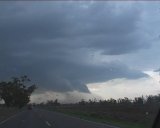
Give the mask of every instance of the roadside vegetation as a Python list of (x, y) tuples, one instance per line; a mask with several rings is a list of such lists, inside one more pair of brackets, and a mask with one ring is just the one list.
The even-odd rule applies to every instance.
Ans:
[(4, 81), (0, 82), (0, 100), (3, 100), (5, 104), (6, 107), (17, 107), (21, 108), (27, 104), (30, 100), (30, 96), (35, 89), (36, 89), (36, 85), (33, 85), (29, 86), (30, 79), (26, 76), (23, 76), (19, 78), (15, 77), (14, 77), (9, 81)]
[[(0, 104), (0, 121), (1, 121), (9, 117), (19, 111), (20, 111), (20, 108), (22, 108), (28, 104), (30, 100), (30, 96), (35, 89), (36, 89), (36, 85), (30, 85), (30, 79), (26, 76), (22, 76), (19, 78), (15, 77), (13, 78), (9, 81), (4, 81), (0, 82), (0, 102), (1, 100), (2, 104)], [(4, 105), (3, 103), (4, 101)]]
[(122, 127), (123, 128), (151, 128), (153, 122), (160, 106), (160, 95), (150, 95), (150, 96), (143, 97), (145, 96), (140, 97), (136, 97), (136, 98), (132, 100), (126, 97), (125, 98), (121, 98), (117, 100), (113, 99), (103, 100), (97, 101), (96, 99), (92, 100), (86, 101), (82, 99), (80, 102), (73, 104), (62, 104), (58, 103), (58, 100), (52, 101), (48, 101), (47, 103), (43, 103), (36, 105), (38, 106), (45, 109), (55, 111), (61, 112), (67, 114), (78, 117), (84, 119), (98, 122), (110, 124)]

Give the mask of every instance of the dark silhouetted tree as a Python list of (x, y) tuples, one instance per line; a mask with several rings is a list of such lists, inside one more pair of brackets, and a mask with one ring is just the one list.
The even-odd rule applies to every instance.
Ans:
[(8, 82), (1, 82), (0, 85), (0, 98), (3, 99), (7, 107), (11, 107), (12, 106), (21, 108), (22, 107), (26, 105), (30, 100), (30, 96), (35, 89), (36, 89), (36, 85), (30, 85), (30, 86), (28, 85), (30, 81), (27, 76), (23, 76), (19, 78), (16, 77), (12, 78), (12, 80)]
[(58, 102), (58, 99), (53, 100), (55, 101), (51, 100), (48, 100), (46, 104), (46, 105), (51, 106), (57, 106), (61, 104)]
[(56, 106), (60, 105), (60, 102), (59, 104), (58, 99), (55, 99), (54, 104)]
[(145, 100), (144, 100), (143, 96), (141, 97), (135, 97), (133, 101), (134, 104), (139, 105), (143, 105)]
[(80, 105), (85, 105), (86, 103), (84, 99), (81, 99), (81, 101), (77, 103)]

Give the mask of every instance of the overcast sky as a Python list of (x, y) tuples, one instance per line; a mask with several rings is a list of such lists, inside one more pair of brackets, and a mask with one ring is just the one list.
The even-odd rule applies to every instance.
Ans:
[[(0, 79), (2, 80), (7, 79), (13, 76), (28, 75), (32, 80), (34, 82), (39, 85), (39, 89), (50, 90), (50, 92), (61, 94), (65, 94), (62, 99), (69, 93), (75, 93), (84, 94), (88, 97), (89, 93), (103, 98), (113, 97), (128, 96), (130, 97), (145, 94), (150, 94), (159, 93), (158, 75), (152, 71), (159, 68), (160, 64), (160, 28), (160, 2), (77, 2), (58, 2), (54, 1), (52, 2), (0, 2)], [(140, 87), (143, 91), (141, 92), (137, 91)], [(43, 91), (43, 94), (49, 93), (47, 91)], [(128, 89), (133, 92), (131, 95)], [(128, 93), (124, 94), (127, 89)]]

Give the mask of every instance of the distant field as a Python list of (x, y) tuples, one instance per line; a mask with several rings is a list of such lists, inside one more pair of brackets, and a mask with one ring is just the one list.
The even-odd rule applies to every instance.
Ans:
[(7, 108), (3, 106), (0, 106), (0, 122), (4, 120), (13, 115), (19, 111), (19, 109), (15, 108)]
[(108, 123), (106, 124), (111, 124), (122, 127), (123, 128), (151, 128), (152, 124), (157, 112), (158, 108), (158, 106), (138, 106), (134, 105), (129, 106), (113, 105), (78, 105), (73, 104), (75, 105), (69, 105), (51, 106), (45, 106), (44, 108), (49, 110), (61, 112), (67, 114), (78, 117), (83, 119), (90, 120), (97, 122)]

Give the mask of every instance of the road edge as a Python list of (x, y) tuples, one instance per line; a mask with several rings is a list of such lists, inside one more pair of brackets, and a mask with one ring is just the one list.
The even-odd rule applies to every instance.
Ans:
[(5, 119), (1, 121), (0, 120), (0, 125), (4, 124), (6, 122), (11, 119), (15, 117), (25, 111), (23, 110), (24, 111), (20, 111)]
[(84, 119), (74, 116), (73, 116), (63, 113), (55, 111), (49, 110), (39, 108), (35, 108), (43, 111), (46, 111), (60, 114), (65, 115), (63, 116), (68, 116), (72, 118), (79, 119), (87, 122), (92, 123), (99, 125), (101, 125), (112, 128), (120, 128), (122, 127), (110, 125), (105, 123), (96, 122)]

